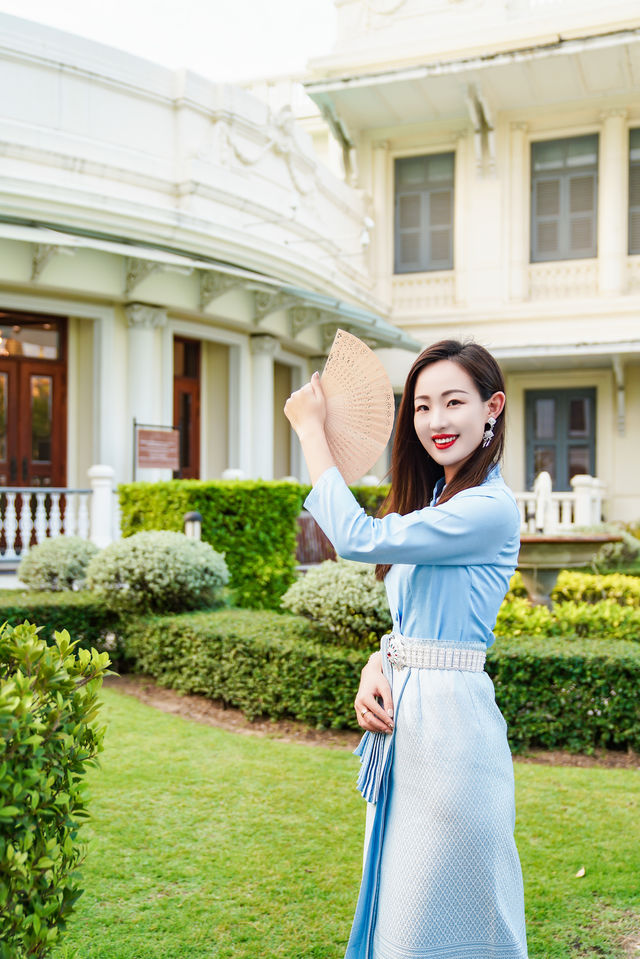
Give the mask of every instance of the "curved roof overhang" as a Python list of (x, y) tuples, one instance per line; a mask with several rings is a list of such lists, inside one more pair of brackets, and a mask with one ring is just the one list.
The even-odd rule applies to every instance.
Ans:
[(291, 285), (284, 279), (243, 268), (221, 260), (192, 256), (188, 252), (155, 245), (143, 245), (125, 238), (83, 231), (75, 232), (50, 224), (37, 224), (0, 217), (0, 238), (32, 244), (32, 281), (37, 282), (42, 271), (52, 257), (70, 255), (81, 249), (89, 249), (125, 258), (124, 283), (120, 299), (122, 303), (142, 302), (135, 289), (143, 280), (157, 272), (197, 274), (200, 288), (200, 310), (206, 319), (208, 306), (233, 289), (242, 289), (254, 295), (254, 324), (257, 329), (273, 312), (286, 312), (292, 341), (310, 327), (318, 328), (321, 334), (322, 350), (328, 351), (338, 326), (360, 337), (372, 348), (395, 347), (415, 352), (421, 345), (377, 314), (326, 294)]
[(355, 131), (464, 119), (468, 124), (470, 99), (479, 98), (491, 117), (501, 111), (539, 110), (563, 103), (577, 102), (604, 96), (636, 97), (640, 78), (640, 27), (569, 39), (558, 37), (552, 41), (510, 50), (458, 58), (380, 71), (309, 80), (305, 84), (305, 91), (320, 108), (340, 140), (348, 140)]

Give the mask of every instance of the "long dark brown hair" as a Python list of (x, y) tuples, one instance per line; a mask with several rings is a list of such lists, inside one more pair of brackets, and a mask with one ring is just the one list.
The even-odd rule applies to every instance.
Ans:
[[(415, 360), (407, 377), (397, 419), (391, 466), (391, 489), (377, 515), (395, 512), (403, 515), (428, 505), (431, 501), (437, 480), (444, 476), (444, 468), (431, 457), (421, 444), (414, 427), (414, 398), (416, 381), (420, 372), (427, 366), (442, 360), (450, 360), (458, 364), (472, 379), (483, 401), (487, 401), (496, 392), (505, 390), (504, 378), (497, 362), (485, 348), (473, 342), (462, 343), (455, 340), (442, 340), (424, 350)], [(505, 418), (503, 409), (493, 429), (494, 437), (486, 448), (480, 443), (474, 452), (460, 467), (438, 500), (438, 505), (447, 501), (462, 490), (482, 484), (493, 466), (501, 460), (504, 444)], [(390, 564), (377, 564), (376, 579), (383, 580), (390, 568)]]

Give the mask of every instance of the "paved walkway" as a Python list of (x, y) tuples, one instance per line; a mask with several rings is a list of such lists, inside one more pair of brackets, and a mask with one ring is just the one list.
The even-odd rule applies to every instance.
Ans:
[(15, 572), (4, 572), (0, 571), (0, 589), (10, 589), (27, 588), (18, 579)]

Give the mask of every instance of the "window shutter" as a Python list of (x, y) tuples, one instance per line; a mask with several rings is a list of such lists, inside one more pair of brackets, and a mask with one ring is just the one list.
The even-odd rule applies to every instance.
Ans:
[(445, 153), (419, 157), (399, 158), (395, 162), (395, 273), (403, 273), (450, 269), (453, 267), (454, 172), (454, 153)]
[(569, 177), (569, 252), (574, 255), (589, 256), (595, 256), (596, 252), (595, 210), (596, 204), (595, 200), (596, 182), (595, 173), (588, 174), (574, 174)]
[(535, 182), (534, 203), (534, 227), (533, 260), (545, 260), (557, 258), (559, 254), (560, 244), (561, 183), (559, 177), (540, 179)]
[(396, 241), (396, 264), (395, 269), (398, 273), (416, 271), (422, 269), (421, 237), (422, 229), (422, 194), (418, 192), (399, 194), (397, 198)]
[(429, 267), (437, 269), (448, 269), (453, 265), (452, 239), (453, 229), (453, 190), (446, 190), (432, 191), (430, 195), (430, 246)]
[(630, 167), (629, 180), (629, 254), (640, 254), (640, 164), (634, 164)]

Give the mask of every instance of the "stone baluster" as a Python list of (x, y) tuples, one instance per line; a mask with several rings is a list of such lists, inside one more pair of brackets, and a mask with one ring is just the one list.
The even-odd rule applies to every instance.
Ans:
[(9, 491), (6, 495), (6, 505), (4, 527), (6, 547), (5, 552), (5, 560), (15, 559), (17, 555), (15, 551), (15, 541), (18, 528), (18, 523), (16, 509), (16, 494)]
[(60, 534), (62, 526), (61, 519), (60, 505), (61, 493), (51, 493), (51, 503), (49, 517), (49, 531), (51, 538), (56, 537)]

